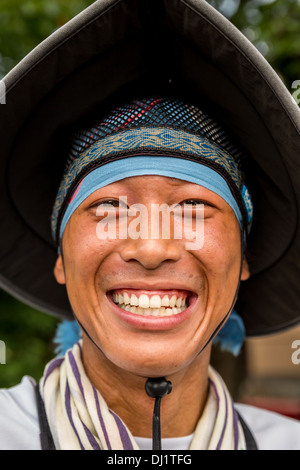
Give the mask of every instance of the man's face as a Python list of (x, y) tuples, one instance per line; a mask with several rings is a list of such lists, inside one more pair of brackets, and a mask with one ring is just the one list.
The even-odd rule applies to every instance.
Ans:
[[(66, 227), (63, 238), (63, 261), (59, 256), (55, 269), (55, 275), (58, 282), (66, 285), (71, 304), (77, 318), (107, 358), (109, 362), (127, 371), (144, 376), (154, 376), (169, 375), (190, 366), (231, 307), (238, 285), (241, 262), (241, 250), (240, 229), (232, 209), (220, 196), (198, 185), (162, 176), (134, 176), (109, 185), (96, 191), (85, 200), (73, 214)], [(124, 234), (124, 216), (127, 212), (125, 205), (118, 209), (119, 197), (127, 202), (128, 208), (135, 204), (144, 205), (150, 215), (154, 204), (182, 207), (183, 203), (193, 205), (189, 210), (191, 215), (197, 206), (204, 204), (203, 241), (196, 249), (187, 249), (185, 238), (174, 238), (174, 228), (179, 220), (176, 215), (170, 217), (170, 237), (163, 237), (161, 228), (158, 237), (136, 238)], [(99, 216), (100, 208), (116, 215), (117, 233), (109, 240), (99, 235), (104, 212)], [(247, 264), (243, 261), (242, 280), (248, 277)], [(131, 215), (127, 220), (128, 227), (136, 218)]]

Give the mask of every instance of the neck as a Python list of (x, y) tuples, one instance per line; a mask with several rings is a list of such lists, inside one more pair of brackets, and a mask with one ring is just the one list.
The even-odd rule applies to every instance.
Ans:
[[(83, 341), (83, 363), (88, 377), (104, 398), (109, 408), (113, 410), (123, 421), (135, 437), (152, 437), (152, 420), (154, 404), (154, 399), (149, 397), (145, 390), (145, 384), (148, 377), (143, 377), (124, 370), (111, 363), (105, 356), (85, 335)], [(172, 392), (161, 400), (161, 427), (162, 437), (178, 437), (192, 434), (202, 413), (206, 401), (208, 388), (208, 368), (210, 357), (210, 347), (208, 347), (187, 367), (165, 378), (172, 382)]]

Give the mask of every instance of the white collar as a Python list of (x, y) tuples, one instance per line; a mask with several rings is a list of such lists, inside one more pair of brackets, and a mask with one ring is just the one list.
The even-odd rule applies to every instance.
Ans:
[[(194, 434), (189, 435), (181, 437), (171, 438), (162, 438), (162, 450), (168, 450), (172, 451), (181, 450), (188, 450), (192, 441)], [(152, 450), (152, 438), (134, 437), (135, 440), (141, 450)]]

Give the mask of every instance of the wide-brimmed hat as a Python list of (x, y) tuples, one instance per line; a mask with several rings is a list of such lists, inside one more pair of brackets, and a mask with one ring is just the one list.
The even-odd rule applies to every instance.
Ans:
[(254, 221), (246, 250), (252, 276), (241, 285), (237, 308), (244, 321), (248, 336), (276, 332), (300, 322), (300, 248), (299, 219), (300, 181), (300, 111), (280, 79), (262, 56), (236, 28), (204, 0), (99, 0), (53, 34), (29, 54), (5, 77), (6, 103), (0, 105), (1, 152), (0, 159), (0, 210), (2, 225), (0, 252), (0, 284), (5, 290), (39, 310), (69, 319), (72, 315), (65, 287), (57, 284), (52, 273), (58, 251), (51, 237), (50, 220), (52, 209), (67, 157), (70, 133), (89, 112), (108, 110), (114, 104), (136, 94), (162, 93), (183, 96), (196, 104), (204, 101), (218, 119), (236, 138), (249, 157), (246, 163), (247, 182), (254, 200)]

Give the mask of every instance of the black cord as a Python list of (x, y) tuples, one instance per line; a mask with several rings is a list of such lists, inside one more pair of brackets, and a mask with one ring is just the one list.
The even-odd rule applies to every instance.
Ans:
[(153, 409), (152, 432), (152, 450), (161, 450), (161, 433), (160, 412), (161, 398), (172, 392), (172, 383), (161, 376), (161, 378), (149, 378), (146, 383), (145, 388), (146, 392), (151, 398), (155, 398), (154, 411)]
[(153, 444), (152, 447), (153, 450), (161, 450), (161, 432), (160, 417), (160, 413), (161, 397), (156, 397), (155, 400), (153, 415), (152, 439)]

